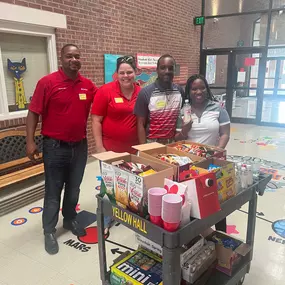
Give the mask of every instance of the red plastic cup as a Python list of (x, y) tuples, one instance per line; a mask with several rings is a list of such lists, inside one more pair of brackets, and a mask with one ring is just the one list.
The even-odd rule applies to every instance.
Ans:
[(152, 223), (157, 225), (161, 227), (163, 226), (163, 222), (161, 216), (156, 216), (150, 215), (150, 220)]
[(181, 223), (170, 223), (163, 221), (163, 228), (168, 231), (170, 232), (174, 232), (179, 228), (180, 224)]

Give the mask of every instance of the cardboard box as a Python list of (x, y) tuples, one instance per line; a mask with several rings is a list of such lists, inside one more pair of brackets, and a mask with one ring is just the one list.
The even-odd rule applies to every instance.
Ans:
[(226, 234), (221, 232), (214, 232), (211, 236), (207, 237), (207, 240), (212, 240), (214, 235), (216, 235), (220, 238), (229, 238), (233, 240), (238, 243), (239, 243), (239, 245), (234, 251), (230, 248), (226, 248), (221, 244), (217, 244), (215, 245), (217, 256), (218, 263), (216, 268), (220, 271), (226, 274), (226, 275), (231, 276), (235, 269), (238, 265), (242, 259), (244, 257), (251, 251), (251, 247), (247, 244), (242, 241), (232, 237), (232, 236)]
[(158, 255), (161, 257), (162, 257), (163, 253), (162, 248), (161, 246), (148, 239), (141, 235), (136, 233), (135, 235), (136, 239), (136, 241), (140, 247), (141, 247), (148, 251)]
[(202, 174), (190, 180), (181, 183), (187, 185), (187, 194), (190, 198), (191, 204), (191, 216), (198, 219), (202, 219), (207, 217), (219, 211), (220, 211), (220, 205), (218, 197), (217, 184), (216, 177), (214, 173), (208, 172), (210, 173)]
[[(151, 160), (126, 153), (105, 152), (103, 153), (92, 155), (96, 158), (100, 160), (102, 181), (101, 179), (101, 194), (106, 193), (110, 201), (130, 210), (143, 216), (147, 215), (147, 189), (154, 187), (164, 187), (164, 179), (166, 178), (173, 179), (174, 171), (173, 173), (173, 168), (162, 163)], [(155, 169), (156, 173), (144, 177), (130, 173), (119, 168), (115, 165), (120, 161), (132, 162), (149, 165)]]
[(110, 281), (112, 285), (118, 285), (122, 284), (137, 285), (149, 284), (158, 285), (162, 285), (162, 259), (142, 249), (139, 249), (122, 260), (112, 266), (111, 267), (111, 274)]
[(235, 167), (234, 163), (218, 159), (210, 159), (208, 160), (202, 161), (196, 164), (197, 167), (202, 167), (200, 168), (208, 169), (211, 164), (214, 165), (220, 166), (220, 168), (212, 171), (216, 174), (218, 190), (219, 200), (221, 202), (223, 202), (237, 195), (237, 191), (235, 183), (236, 178), (235, 175)]
[[(139, 156), (154, 160), (154, 161), (166, 164), (173, 167), (174, 171), (174, 180), (178, 182), (181, 182), (187, 180), (189, 176), (189, 170), (190, 166), (199, 162), (205, 160), (204, 158), (184, 152), (180, 151), (177, 150), (177, 149), (157, 143), (148, 143), (150, 144), (145, 144), (141, 145), (133, 146), (133, 148), (139, 151)], [(183, 166), (179, 166), (171, 164), (167, 162), (163, 161), (156, 156), (160, 154), (172, 154), (177, 155), (183, 157), (187, 157), (189, 158), (194, 162), (190, 164), (189, 163)]]
[(226, 157), (227, 153), (225, 149), (222, 149), (217, 147), (204, 144), (197, 143), (186, 140), (182, 140), (184, 141), (179, 141), (168, 145), (168, 146), (173, 147), (177, 146), (179, 144), (190, 144), (205, 147), (205, 148), (210, 150), (214, 152), (210, 157), (207, 157), (207, 159), (210, 158), (217, 158), (221, 159), (226, 160)]

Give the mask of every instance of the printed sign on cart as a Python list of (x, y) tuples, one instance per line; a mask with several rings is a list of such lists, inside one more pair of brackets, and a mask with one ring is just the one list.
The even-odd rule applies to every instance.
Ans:
[(147, 234), (146, 223), (144, 220), (136, 217), (119, 208), (113, 206), (112, 209), (113, 216), (117, 219), (123, 222), (140, 231), (145, 234)]
[(137, 56), (137, 67), (140, 68), (148, 68), (152, 69), (157, 67), (157, 62), (160, 57), (160, 55), (146, 54), (142, 54), (138, 53)]

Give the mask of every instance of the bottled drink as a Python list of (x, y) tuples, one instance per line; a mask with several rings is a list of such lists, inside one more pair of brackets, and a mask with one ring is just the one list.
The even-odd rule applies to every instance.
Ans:
[(186, 124), (190, 122), (191, 120), (191, 106), (188, 99), (187, 100), (186, 98), (185, 103), (183, 107), (183, 120), (184, 124)]

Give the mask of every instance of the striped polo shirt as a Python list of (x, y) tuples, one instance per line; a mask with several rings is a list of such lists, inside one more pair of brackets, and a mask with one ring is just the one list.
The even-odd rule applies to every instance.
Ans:
[(180, 110), (181, 109), (182, 99), (184, 96), (184, 90), (179, 86), (173, 83), (171, 89), (163, 89), (159, 84), (158, 80), (146, 87), (141, 90), (138, 96), (134, 111), (135, 115), (139, 117), (143, 117), (148, 119), (147, 124), (147, 139), (153, 140), (158, 139), (171, 139), (175, 136), (176, 130), (176, 125)]
[(191, 114), (193, 123), (191, 129), (188, 134), (188, 140), (194, 142), (216, 146), (218, 145), (219, 138), (220, 136), (219, 132), (220, 126), (230, 124), (230, 119), (228, 114), (226, 110), (217, 102), (212, 101), (208, 101), (206, 106), (203, 112), (201, 117), (199, 117), (194, 113)]

